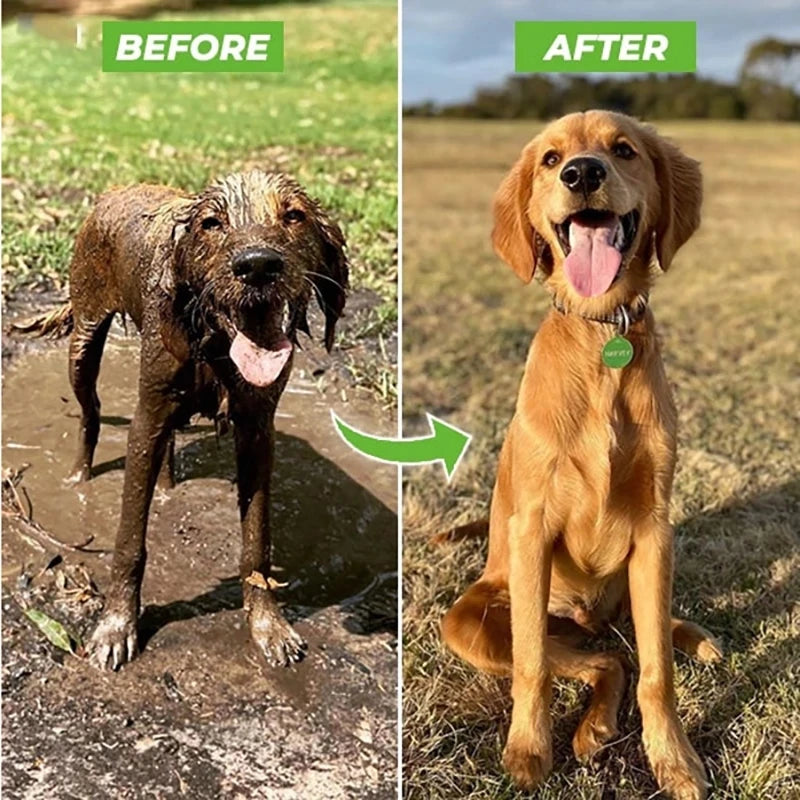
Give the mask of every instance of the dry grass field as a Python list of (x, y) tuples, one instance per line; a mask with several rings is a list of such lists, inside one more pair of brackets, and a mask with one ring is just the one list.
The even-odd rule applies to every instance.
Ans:
[[(651, 302), (663, 338), (666, 363), (680, 413), (679, 461), (672, 512), (677, 534), (675, 609), (719, 634), (727, 653), (721, 665), (701, 666), (676, 653), (679, 712), (708, 770), (717, 800), (789, 800), (800, 797), (800, 462), (798, 415), (800, 400), (800, 126), (671, 122), (657, 126), (703, 164), (705, 196), (703, 225), (656, 287)], [(486, 516), (498, 451), (511, 416), (529, 342), (550, 301), (540, 285), (523, 286), (491, 252), (489, 205), (495, 187), (538, 126), (534, 122), (406, 121), (404, 136), (404, 412), (409, 434), (421, 432), (425, 411), (440, 415), (474, 435), (472, 445), (450, 487), (445, 485), (440, 467), (407, 472), (404, 549), (404, 761), (406, 798), (517, 798), (500, 767), (500, 753), (509, 722), (508, 682), (480, 675), (445, 650), (437, 636), (440, 616), (483, 566), (484, 541), (432, 547), (426, 538), (444, 526)], [(632, 800), (659, 796), (643, 755), (632, 677), (620, 720), (621, 739), (608, 747), (595, 770), (577, 764), (569, 744), (586, 699), (583, 687), (558, 681), (554, 697), (555, 769), (536, 798)], [(600, 645), (628, 651), (633, 645), (631, 629), (624, 626)]]

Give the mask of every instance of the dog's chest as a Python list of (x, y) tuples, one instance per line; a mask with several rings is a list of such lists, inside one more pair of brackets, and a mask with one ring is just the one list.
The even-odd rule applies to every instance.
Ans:
[(653, 484), (654, 478), (653, 459), (641, 425), (630, 418), (621, 393), (604, 407), (587, 416), (585, 424), (565, 449), (565, 456), (560, 459), (554, 482), (561, 494), (562, 522), (561, 536), (566, 553), (583, 574), (599, 577), (612, 574), (623, 566), (629, 555), (636, 518), (644, 509), (653, 507), (654, 497)]

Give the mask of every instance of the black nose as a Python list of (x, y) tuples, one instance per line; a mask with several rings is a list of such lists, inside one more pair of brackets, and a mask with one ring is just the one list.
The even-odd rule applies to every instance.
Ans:
[(599, 188), (606, 177), (606, 170), (602, 162), (598, 159), (590, 157), (579, 157), (571, 160), (565, 165), (560, 174), (560, 178), (563, 183), (570, 191), (590, 194)]
[(276, 250), (266, 247), (248, 249), (236, 255), (232, 262), (232, 270), (235, 276), (248, 285), (261, 286), (274, 281), (284, 268), (284, 260)]

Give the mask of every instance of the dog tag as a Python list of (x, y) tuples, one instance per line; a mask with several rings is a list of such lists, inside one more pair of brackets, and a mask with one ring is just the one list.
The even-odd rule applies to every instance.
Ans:
[(620, 335), (616, 335), (606, 343), (602, 351), (602, 361), (608, 368), (619, 369), (623, 368), (629, 364), (633, 358), (634, 350), (630, 341)]

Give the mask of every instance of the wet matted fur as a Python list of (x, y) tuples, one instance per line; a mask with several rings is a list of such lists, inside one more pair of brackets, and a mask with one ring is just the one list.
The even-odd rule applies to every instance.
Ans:
[[(483, 671), (512, 676), (513, 712), (503, 762), (517, 783), (527, 789), (539, 784), (551, 770), (550, 675), (582, 680), (594, 689), (591, 701), (572, 741), (576, 757), (587, 761), (617, 735), (617, 715), (625, 684), (625, 664), (620, 654), (579, 650), (576, 642), (630, 609), (634, 621), (641, 672), (638, 687), (646, 753), (661, 789), (679, 800), (697, 800), (706, 796), (706, 774), (677, 717), (673, 675), (673, 643), (703, 661), (719, 660), (720, 650), (712, 636), (695, 624), (671, 618), (673, 534), (668, 515), (675, 461), (677, 416), (663, 366), (648, 296), (654, 274), (669, 267), (675, 254), (699, 226), (702, 190), (699, 165), (648, 127), (624, 115), (592, 111), (570, 115), (548, 125), (524, 150), (495, 195), (493, 243), (497, 252), (527, 284), (536, 271), (555, 301), (531, 345), (515, 411), (500, 456), (489, 521), (489, 554), (482, 576), (459, 599), (441, 622), (444, 639), (456, 653)], [(624, 312), (632, 322), (627, 334), (634, 347), (634, 360), (622, 370), (604, 366), (601, 352)], [(480, 533), (481, 525), (472, 523), (464, 533)]]
[(115, 313), (131, 317), (142, 336), (138, 405), (129, 432), (120, 524), (103, 614), (90, 642), (90, 657), (97, 666), (115, 669), (135, 656), (148, 513), (157, 478), (172, 486), (174, 431), (196, 413), (233, 423), (243, 541), (241, 563), (243, 594), (252, 638), (270, 663), (287, 664), (300, 659), (306, 646), (280, 612), (270, 585), (269, 487), (272, 470), (275, 408), (287, 381), (298, 331), (308, 332), (307, 305), (314, 296), (325, 314), (325, 346), (332, 347), (335, 325), (344, 307), (349, 268), (342, 231), (296, 181), (285, 175), (256, 170), (228, 175), (194, 196), (164, 186), (140, 185), (112, 189), (101, 196), (78, 234), (70, 268), (70, 304), (25, 328), (43, 335), (70, 333), (69, 377), (82, 411), (79, 447), (72, 480), (89, 480), (100, 426), (100, 403), (95, 389), (105, 339)]

